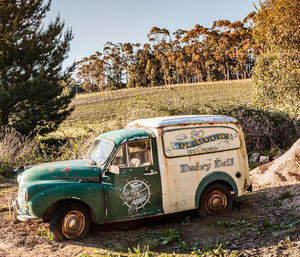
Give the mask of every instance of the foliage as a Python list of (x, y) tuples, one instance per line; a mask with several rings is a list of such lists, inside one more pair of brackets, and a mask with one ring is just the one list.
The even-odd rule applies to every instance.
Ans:
[(197, 24), (194, 28), (188, 31), (180, 29), (176, 30), (172, 35), (167, 29), (163, 28), (153, 27), (148, 34), (149, 43), (142, 45), (138, 43), (117, 43), (107, 42), (103, 47), (102, 51), (98, 51), (89, 57), (84, 58), (80, 61), (76, 63), (77, 75), (86, 90), (90, 92), (99, 91), (110, 89), (119, 89), (127, 86), (128, 88), (154, 86), (165, 84), (189, 83), (218, 80), (246, 79), (250, 77), (250, 73), (254, 63), (257, 51), (257, 47), (252, 38), (251, 29), (249, 24), (255, 13), (251, 13), (242, 21), (231, 22), (227, 20), (223, 20), (215, 21), (210, 28), (206, 28)]
[(280, 111), (270, 110), (266, 110), (256, 107), (251, 101), (251, 93), (252, 89), (250, 81), (216, 82), (166, 86), (151, 88), (130, 89), (83, 95), (77, 96), (74, 102), (75, 110), (59, 130), (67, 134), (71, 131), (70, 133), (85, 131), (89, 128), (99, 134), (111, 130), (125, 127), (128, 122), (137, 119), (173, 115), (196, 114), (219, 114), (233, 116), (241, 123), (246, 139), (246, 144), (249, 152), (275, 148), (285, 149), (291, 146), (300, 135), (300, 121), (294, 116)]
[(181, 236), (177, 230), (175, 229), (167, 229), (167, 230), (159, 232), (157, 234), (162, 245), (164, 245), (168, 244), (172, 242), (179, 241), (181, 240)]
[(31, 157), (32, 153), (32, 149), (34, 146), (34, 142), (31, 140), (23, 136), (13, 128), (7, 127), (0, 127), (0, 175), (8, 175), (11, 170), (15, 167), (19, 165), (23, 165), (24, 162)]
[(155, 255), (150, 251), (149, 252), (149, 248), (150, 247), (146, 246), (143, 248), (142, 248), (139, 246), (138, 246), (135, 248), (134, 246), (133, 251), (131, 249), (127, 249), (129, 250), (129, 256), (144, 257), (151, 257)]
[(40, 230), (39, 229), (36, 231), (36, 235), (44, 239), (51, 241), (53, 241), (53, 237), (51, 235), (50, 231), (46, 231)]
[(238, 251), (229, 249), (221, 243), (220, 243), (215, 246), (214, 246), (210, 244), (203, 247), (202, 248), (192, 252), (193, 255), (198, 256), (226, 256), (231, 257), (238, 256), (242, 256), (242, 253)]
[(0, 176), (12, 176), (12, 170), (18, 167), (31, 164), (36, 164), (54, 161), (76, 159), (84, 156), (87, 150), (95, 136), (95, 134), (86, 133), (87, 135), (75, 138), (65, 135), (63, 139), (53, 138), (43, 139), (38, 135), (31, 139), (22, 135), (13, 128), (7, 127), (0, 127)]
[(28, 135), (38, 125), (45, 125), (53, 120), (55, 126), (46, 128), (38, 133), (44, 133), (57, 127), (65, 118), (70, 112), (69, 104), (73, 95), (72, 91), (66, 90), (61, 81), (66, 81), (69, 76), (70, 70), (62, 72), (62, 63), (66, 58), (72, 36), (71, 31), (67, 30), (63, 37), (62, 32), (65, 24), (58, 17), (45, 28), (42, 22), (49, 10), (51, 1), (35, 0), (1, 0), (0, 5), (0, 112), (0, 125), (4, 126), (9, 125), (14, 127), (24, 135)]
[(257, 108), (253, 106), (228, 106), (215, 108), (214, 106), (210, 107), (208, 105), (208, 113), (222, 114), (234, 117), (239, 121), (242, 127), (245, 137), (246, 144), (248, 151), (260, 151), (273, 148), (285, 149), (291, 146), (300, 135), (300, 121), (295, 118), (291, 117), (285, 113), (278, 111), (269, 111)]
[(286, 192), (281, 193), (279, 197), (279, 200), (285, 200), (283, 199), (293, 198), (294, 196), (290, 191), (286, 191)]
[(255, 88), (254, 96), (257, 103), (264, 105), (272, 105), (276, 107), (291, 110), (295, 112), (299, 111), (300, 107), (300, 37), (299, 28), (300, 2), (297, 0), (267, 0), (259, 4), (261, 5), (254, 20), (254, 27), (253, 34), (255, 41), (261, 48), (261, 52), (256, 64), (253, 77), (253, 81)]

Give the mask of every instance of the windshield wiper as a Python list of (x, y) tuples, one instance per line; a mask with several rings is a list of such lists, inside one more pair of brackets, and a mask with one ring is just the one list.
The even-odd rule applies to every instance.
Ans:
[(97, 163), (93, 160), (89, 158), (85, 158), (93, 165), (97, 165)]

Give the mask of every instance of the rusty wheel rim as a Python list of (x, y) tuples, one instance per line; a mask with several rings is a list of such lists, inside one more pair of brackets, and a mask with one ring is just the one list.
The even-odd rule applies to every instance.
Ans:
[(225, 194), (221, 191), (216, 190), (212, 192), (211, 192), (206, 199), (205, 204), (205, 208), (208, 213), (212, 215), (223, 213), (227, 206), (227, 198)]
[(75, 238), (81, 235), (85, 227), (85, 218), (82, 212), (76, 210), (68, 213), (65, 217), (63, 221), (62, 227), (62, 231), (65, 237), (69, 239)]

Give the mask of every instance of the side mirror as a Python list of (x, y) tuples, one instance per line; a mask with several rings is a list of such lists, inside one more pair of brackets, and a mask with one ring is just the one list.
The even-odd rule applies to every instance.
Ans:
[(109, 168), (109, 172), (113, 174), (118, 174), (116, 175), (120, 174), (120, 170), (119, 166), (113, 165), (112, 164)]

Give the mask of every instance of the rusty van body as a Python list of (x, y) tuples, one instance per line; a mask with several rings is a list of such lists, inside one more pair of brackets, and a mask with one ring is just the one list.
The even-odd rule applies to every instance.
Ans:
[(106, 223), (172, 213), (195, 209), (202, 216), (219, 214), (231, 208), (234, 197), (242, 195), (250, 186), (248, 163), (247, 155), (243, 133), (237, 120), (231, 117), (221, 116), (193, 115), (189, 116), (179, 116), (161, 117), (134, 121), (128, 124), (127, 128), (106, 133), (101, 135), (95, 139), (84, 159), (35, 165), (29, 167), (18, 176), (19, 190), (18, 197), (14, 203), (15, 218), (22, 221), (34, 220), (50, 222), (50, 230), (55, 240), (72, 239), (87, 233), (91, 223)]

